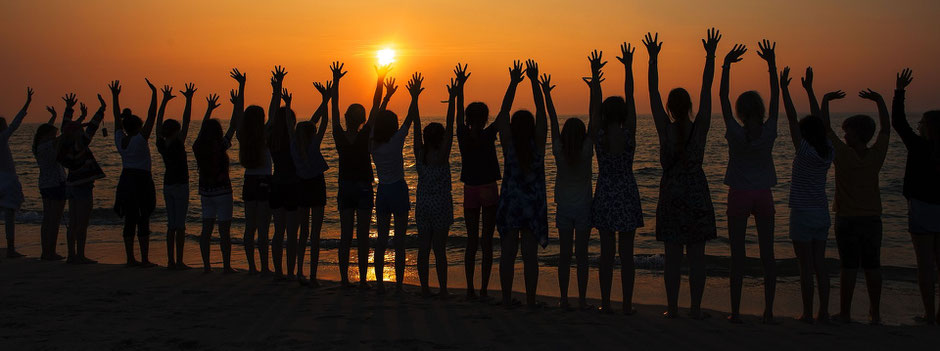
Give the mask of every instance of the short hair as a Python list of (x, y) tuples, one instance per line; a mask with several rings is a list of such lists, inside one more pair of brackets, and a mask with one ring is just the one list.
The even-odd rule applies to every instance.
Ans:
[(481, 125), (487, 123), (489, 115), (488, 107), (485, 103), (481, 102), (472, 102), (466, 107), (465, 111), (467, 119), (466, 121), (467, 125), (471, 125), (478, 121)]
[(842, 126), (843, 130), (850, 130), (854, 131), (861, 142), (866, 144), (871, 140), (875, 133), (876, 129), (875, 121), (870, 117), (866, 115), (854, 115), (844, 120)]

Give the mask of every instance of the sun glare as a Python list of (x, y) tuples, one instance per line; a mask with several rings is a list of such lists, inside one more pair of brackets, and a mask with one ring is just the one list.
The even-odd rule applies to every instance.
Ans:
[(389, 48), (384, 48), (386, 49), (379, 50), (376, 55), (379, 65), (387, 65), (395, 61), (395, 51)]

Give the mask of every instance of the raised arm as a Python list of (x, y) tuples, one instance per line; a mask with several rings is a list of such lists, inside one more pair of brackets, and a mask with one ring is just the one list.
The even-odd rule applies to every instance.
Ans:
[(50, 119), (45, 123), (47, 124), (54, 125), (55, 121), (57, 118), (57, 113), (53, 106), (46, 106), (46, 110), (50, 113)]
[[(342, 125), (340, 123), (339, 96), (339, 85), (340, 79), (348, 72), (343, 70), (344, 65), (338, 61), (335, 61), (330, 68), (332, 73), (333, 81), (331, 96), (331, 100), (333, 132), (334, 141), (337, 141), (344, 137)], [(347, 127), (352, 129), (352, 126)]]
[(386, 91), (380, 107), (380, 111), (386, 110), (391, 98), (397, 90), (398, 86), (396, 85), (396, 81), (394, 77), (388, 77), (385, 82), (384, 86)]
[(406, 128), (406, 123), (413, 123), (414, 129), (414, 139), (413, 152), (416, 162), (419, 160), (421, 151), (423, 150), (421, 124), (418, 103), (419, 94), (424, 90), (421, 86), (423, 79), (419, 73), (415, 73), (407, 83), (406, 88), (411, 96), (411, 100), (406, 119), (401, 128)]
[(758, 55), (767, 62), (770, 78), (770, 90), (771, 94), (769, 103), (768, 118), (765, 123), (775, 129), (776, 128), (779, 112), (779, 85), (775, 55), (775, 42), (771, 42), (765, 39), (759, 45), (759, 50)]
[(325, 134), (329, 118), (328, 112), (329, 108), (328, 104), (332, 95), (332, 81), (327, 80), (325, 84), (321, 84), (317, 82), (312, 83), (321, 95), (321, 103), (316, 111), (311, 117), (311, 121), (319, 124), (317, 131), (317, 137), (316, 141), (318, 146), (321, 143)]
[(835, 100), (841, 99), (845, 97), (845, 93), (840, 90), (827, 93), (823, 96), (821, 112), (819, 117), (823, 120), (823, 122), (827, 129), (827, 133), (833, 136), (836, 134), (832, 131), (829, 105), (830, 101)]
[(240, 72), (237, 68), (233, 68), (229, 75), (238, 83), (238, 88), (237, 92), (233, 90), (230, 93), (230, 100), (233, 105), (233, 109), (228, 128), (224, 137), (230, 142), (234, 136), (244, 111), (246, 75)]
[(181, 141), (185, 141), (187, 137), (189, 129), (191, 119), (192, 107), (192, 100), (196, 89), (193, 83), (185, 84), (185, 91), (179, 91), (185, 98), (185, 105), (183, 113), (182, 120), (181, 128), (179, 137)]
[(892, 105), (892, 125), (907, 147), (909, 147), (921, 138), (916, 134), (907, 120), (904, 103), (905, 97), (905, 89), (912, 81), (912, 71), (906, 67), (902, 72), (897, 74), (895, 94)]
[(87, 106), (83, 103), (79, 103), (80, 109), (80, 115), (78, 119), (76, 120), (78, 123), (82, 123), (85, 119), (87, 115)]
[(633, 55), (635, 51), (635, 47), (633, 47), (628, 43), (622, 43), (621, 48), (622, 56), (616, 58), (624, 65), (625, 72), (624, 85), (624, 94), (627, 112), (627, 119), (625, 125), (630, 135), (634, 135), (636, 128), (636, 105), (634, 95), (634, 77), (632, 65), (633, 61)]
[(63, 115), (63, 129), (64, 127), (64, 123), (68, 121), (72, 121), (74, 113), (74, 107), (77, 102), (76, 96), (73, 92), (65, 95), (62, 99), (66, 105)]
[(391, 64), (381, 66), (375, 66), (375, 69), (377, 77), (376, 86), (371, 107), (366, 124), (371, 127), (374, 122), (374, 118), (380, 110), (382, 105), (381, 103), (383, 96), (383, 83), (387, 75), (391, 68)]
[(6, 129), (1, 132), (5, 138), (9, 138), (18, 128), (27, 114), (28, 108), (31, 103), (34, 92), (31, 88), (27, 87), (27, 98), (22, 108), (8, 125)]
[(537, 61), (530, 59), (526, 61), (526, 74), (530, 81), (532, 88), (533, 96), (536, 110), (535, 117), (535, 137), (537, 152), (544, 156), (547, 136), (547, 123), (545, 102), (539, 82), (539, 73)]
[(658, 42), (658, 33), (654, 35), (647, 33), (643, 42), (648, 51), (649, 57), (648, 82), (651, 111), (655, 125), (661, 138), (665, 129), (669, 122), (668, 115), (663, 107), (662, 100), (659, 90), (658, 67), (658, 55), (662, 47), (662, 42)]
[(708, 32), (706, 39), (701, 39), (706, 53), (705, 66), (702, 81), (702, 88), (700, 92), (700, 103), (698, 113), (694, 122), (697, 125), (702, 125), (697, 130), (702, 131), (706, 131), (710, 128), (711, 112), (711, 100), (712, 86), (714, 78), (714, 73), (715, 55), (721, 36), (720, 32), (712, 27)]
[(270, 124), (280, 106), (282, 88), (283, 80), (287, 73), (283, 67), (279, 66), (275, 66), (275, 70), (271, 72), (272, 74), (271, 82), (272, 90), (272, 96), (268, 111), (268, 119), (267, 123)]
[(114, 120), (114, 132), (117, 133), (123, 131), (123, 127), (121, 119), (121, 110), (119, 102), (119, 95), (121, 91), (121, 88), (119, 80), (113, 80), (108, 86), (112, 94), (112, 108)]
[(546, 107), (549, 118), (551, 131), (552, 142), (553, 148), (557, 143), (561, 143), (560, 134), (560, 129), (557, 115), (550, 92), (556, 87), (551, 84), (551, 76), (543, 73), (540, 80), (541, 89), (543, 93)]
[(145, 139), (149, 138), (153, 129), (154, 125), (155, 118), (157, 111), (157, 89), (149, 80), (145, 78), (145, 82), (146, 81), (151, 91), (151, 99), (146, 120), (143, 125), (139, 133)]
[(221, 105), (218, 103), (219, 97), (217, 94), (211, 94), (206, 98), (207, 104), (207, 109), (201, 124), (201, 131), (209, 121), (211, 117), (213, 111)]
[(450, 153), (452, 148), (454, 130), (455, 108), (455, 102), (458, 88), (457, 86), (457, 81), (452, 79), (451, 84), (447, 87), (448, 95), (448, 105), (445, 126), (445, 130), (444, 139), (445, 137), (444, 147), (445, 151), (444, 156), (445, 160), (449, 160)]
[(497, 126), (501, 141), (505, 143), (511, 139), (509, 115), (512, 105), (518, 84), (523, 80), (523, 67), (521, 62), (517, 60), (513, 62), (513, 66), (509, 70), (510, 78), (510, 82), (501, 105), (501, 107), (495, 122)]
[[(285, 117), (289, 135), (293, 139), (294, 135), (296, 124), (296, 115), (292, 113), (285, 113)], [(284, 88), (281, 95), (284, 102), (286, 110), (291, 110), (292, 102), (292, 94), (287, 90), (289, 89)]]
[(602, 51), (595, 50), (588, 56), (591, 72), (591, 78), (581, 78), (589, 85), (589, 112), (588, 133), (590, 137), (596, 139), (597, 130), (601, 127), (600, 124), (599, 113), (593, 112), (599, 112), (603, 96), (601, 88), (601, 84), (605, 79), (601, 70), (605, 66), (607, 62), (602, 60)]
[(859, 91), (859, 97), (875, 102), (877, 106), (879, 114), (879, 131), (878, 138), (885, 138), (889, 137), (891, 128), (890, 127), (890, 116), (885, 102), (881, 94), (870, 89), (866, 91)]
[(801, 136), (799, 131), (797, 114), (788, 88), (791, 81), (789, 74), (790, 70), (789, 67), (785, 67), (780, 75), (780, 83), (784, 105), (791, 137), (791, 141), (793, 144), (795, 149), (799, 147), (801, 140)]
[(809, 102), (811, 115), (818, 116), (820, 113), (820, 108), (813, 89), (814, 74), (813, 73), (812, 67), (807, 67), (805, 75), (801, 80), (802, 85), (807, 94)]
[[(723, 118), (726, 126), (729, 126), (735, 122), (734, 112), (730, 100), (730, 77), (731, 65), (742, 60), (741, 56), (748, 50), (744, 44), (735, 44), (725, 57), (722, 67), (722, 72), (720, 84), (719, 95)], [(777, 75), (775, 71), (771, 71), (773, 76)]]
[(102, 121), (106, 110), (106, 104), (102, 96), (99, 93), (97, 96), (100, 106), (89, 122), (85, 130), (86, 136), (91, 140), (94, 136)]
[(164, 85), (162, 92), (162, 99), (157, 115), (155, 125), (156, 132), (157, 138), (162, 138), (162, 127), (164, 119), (165, 111), (168, 102), (175, 97), (172, 93), (173, 88), (168, 85)]

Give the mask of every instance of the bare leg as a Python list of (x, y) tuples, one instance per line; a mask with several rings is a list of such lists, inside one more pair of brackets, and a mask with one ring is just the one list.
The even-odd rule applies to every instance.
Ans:
[(591, 232), (590, 229), (575, 230), (575, 249), (577, 265), (577, 273), (579, 297), (579, 306), (582, 310), (587, 308), (586, 294), (589, 276), (588, 255), (588, 246)]
[(828, 309), (830, 293), (830, 283), (825, 260), (826, 240), (813, 240), (812, 244), (814, 269), (816, 276), (820, 303), (817, 315), (817, 322), (828, 323), (830, 318)]
[(288, 279), (293, 279), (296, 262), (298, 243), (297, 239), (299, 225), (298, 218), (298, 213), (296, 209), (294, 210), (286, 211), (285, 215), (286, 233), (286, 250), (287, 256), (286, 260), (287, 276)]
[(21, 257), (24, 256), (15, 251), (15, 212), (17, 212), (13, 209), (1, 208), (3, 210), (5, 219), (5, 230), (7, 245), (7, 257), (11, 258)]
[(134, 209), (125, 209), (125, 214), (123, 231), (122, 233), (126, 257), (126, 266), (134, 266), (138, 265), (134, 252), (134, 238), (137, 228), (137, 222), (139, 215), (138, 211), (135, 207)]
[(527, 305), (530, 307), (536, 307), (536, 302), (538, 279), (539, 272), (538, 263), (538, 241), (533, 233), (527, 229), (521, 230), (522, 238), (522, 252), (524, 267), (524, 277), (526, 288)]
[[(315, 286), (319, 285), (316, 281), (319, 256), (321, 231), (324, 218), (324, 207), (314, 207), (311, 214), (312, 220), (310, 230), (311, 228), (310, 247), (310, 270), (309, 275), (310, 283)], [(347, 254), (347, 266), (348, 264), (348, 252)]]
[(379, 293), (385, 292), (384, 281), (385, 254), (389, 239), (389, 234), (391, 222), (391, 213), (376, 213), (376, 218), (377, 238), (375, 246), (374, 261), (376, 283), (376, 287)]
[(464, 207), (464, 215), (466, 223), (467, 233), (467, 244), (464, 259), (464, 264), (466, 276), (467, 292), (467, 296), (471, 298), (475, 297), (474, 286), (474, 274), (476, 262), (476, 256), (479, 244), (480, 215), (480, 208), (468, 208)]
[(176, 267), (180, 269), (189, 269), (189, 266), (186, 265), (183, 259), (183, 255), (184, 251), (186, 235), (185, 224), (184, 224), (183, 228), (175, 230), (176, 240)]
[(401, 292), (404, 280), (404, 274), (406, 266), (406, 252), (407, 230), (409, 219), (409, 211), (402, 211), (404, 212), (394, 214), (395, 263), (396, 283), (396, 289)]
[(72, 210), (73, 206), (70, 207), (70, 217), (75, 216), (75, 220), (74, 233), (76, 261), (78, 263), (95, 263), (95, 261), (88, 259), (85, 255), (85, 247), (87, 236), (87, 230), (89, 226), (89, 222), (92, 209), (93, 197), (86, 198), (73, 200), (75, 204), (74, 207), (74, 211)]
[(221, 252), (223, 260), (223, 273), (234, 273), (237, 271), (231, 267), (231, 261), (232, 243), (230, 230), (231, 226), (231, 220), (227, 221), (220, 221), (218, 222)]
[(692, 318), (699, 319), (705, 317), (701, 310), (701, 303), (706, 282), (705, 261), (705, 241), (697, 243), (691, 243), (686, 246), (687, 254), (689, 265), (689, 277), (691, 301), (690, 306), (690, 314)]
[(433, 231), (429, 227), (423, 226), (418, 226), (418, 232), (419, 244), (417, 268), (421, 287), (421, 295), (427, 297), (431, 295), (429, 287), (429, 263)]
[(561, 308), (565, 309), (569, 308), (568, 295), (568, 290), (570, 279), (571, 260), (573, 251), (574, 228), (558, 228), (559, 238), (559, 246), (558, 273), (558, 284), (560, 295), (560, 299), (559, 304)]
[(482, 216), (482, 225), (480, 245), (482, 252), (481, 275), (482, 280), (480, 296), (485, 297), (488, 295), (488, 287), (492, 269), (493, 261), (493, 240), (496, 223), (495, 224), (497, 206), (483, 207)]
[(355, 210), (351, 209), (344, 209), (340, 211), (340, 226), (341, 231), (340, 244), (338, 250), (338, 262), (340, 273), (341, 286), (346, 286), (349, 284), (348, 275), (349, 259), (350, 249), (352, 242), (354, 228)]
[(141, 258), (141, 263), (145, 266), (154, 266), (149, 260), (150, 229), (150, 213), (143, 213), (138, 220), (138, 225), (137, 236)]
[(728, 320), (733, 323), (742, 323), (740, 316), (740, 307), (742, 295), (743, 279), (743, 272), (746, 259), (745, 239), (748, 216), (732, 216), (728, 215), (728, 227), (731, 259), (730, 274), (730, 283), (731, 313), (728, 317)]
[(79, 259), (76, 252), (76, 234), (79, 229), (79, 214), (82, 201), (79, 199), (72, 199), (68, 200), (69, 210), (69, 222), (66, 233), (67, 251), (67, 263), (78, 263)]
[(774, 236), (775, 218), (772, 214), (771, 216), (757, 216), (755, 219), (757, 228), (758, 236), (760, 257), (762, 264), (764, 276), (764, 295), (765, 300), (764, 309), (764, 313), (762, 318), (764, 323), (774, 323), (774, 317), (773, 310), (774, 306), (777, 272), (774, 248)]
[(614, 231), (603, 230), (599, 231), (601, 244), (601, 254), (598, 271), (598, 278), (600, 283), (601, 297), (601, 309), (606, 312), (611, 312), (610, 301), (610, 297), (612, 285), (613, 268), (615, 255), (616, 238)]
[(297, 264), (297, 277), (299, 282), (303, 283), (303, 265), (310, 233), (310, 207), (300, 207), (297, 216), (299, 224), (299, 233), (297, 243), (297, 256), (296, 260)]
[(803, 310), (802, 314), (799, 318), (800, 321), (812, 323), (814, 291), (813, 272), (813, 267), (812, 242), (793, 241), (794, 251), (799, 263), (800, 270), (801, 294), (803, 306)]
[(667, 312), (663, 315), (669, 318), (674, 318), (678, 316), (678, 295), (681, 279), (680, 270), (683, 254), (683, 245), (678, 243), (666, 242), (665, 247), (664, 277), (667, 299)]
[(244, 250), (246, 255), (246, 259), (248, 266), (249, 274), (255, 274), (257, 271), (254, 259), (255, 238), (256, 228), (258, 219), (257, 206), (260, 204), (256, 201), (247, 201), (244, 203), (245, 219), (245, 223), (243, 239)]
[(882, 286), (883, 282), (881, 270), (879, 267), (875, 269), (865, 270), (866, 283), (870, 304), (869, 312), (870, 316), (870, 322), (873, 324), (881, 324), (880, 306)]
[[(368, 287), (367, 282), (368, 260), (369, 252), (369, 230), (372, 219), (372, 207), (361, 207), (356, 210), (356, 224), (357, 222), (356, 236), (358, 247), (358, 262), (360, 287), (364, 288)], [(384, 261), (384, 257), (379, 257), (376, 253), (376, 261)], [(376, 277), (380, 276), (380, 272), (376, 271)]]
[(280, 208), (273, 211), (274, 213), (274, 232), (272, 236), (271, 253), (273, 264), (273, 269), (276, 279), (280, 279), (283, 278), (282, 264), (284, 244), (284, 236), (286, 229), (286, 211), (284, 208)]
[(58, 233), (66, 201), (62, 200), (43, 199), (43, 217), (41, 227), (42, 259), (53, 260), (62, 259), (56, 252)]
[(623, 313), (630, 315), (635, 313), (632, 303), (635, 275), (634, 256), (633, 254), (634, 250), (635, 230), (626, 232), (620, 232), (619, 237), (619, 252), (621, 263), (621, 274), (623, 301)]
[(518, 250), (519, 230), (511, 229), (504, 233), (500, 233), (501, 251), (499, 270), (502, 294), (502, 300), (503, 306), (508, 308), (512, 306), (512, 292), (514, 273), (514, 266)]
[(937, 254), (936, 249), (937, 243), (936, 234), (930, 233), (912, 233), (911, 235), (916, 257), (918, 269), (918, 281), (925, 312), (923, 316), (924, 321), (929, 324), (936, 324), (936, 292), (935, 287), (937, 279)]
[(205, 273), (211, 272), (210, 256), (211, 252), (210, 250), (211, 236), (214, 226), (215, 222), (215, 218), (203, 218), (202, 223), (202, 231), (200, 237), (200, 250), (202, 258), (204, 270)]
[(257, 216), (256, 220), (257, 239), (256, 245), (258, 249), (259, 256), (260, 270), (261, 274), (266, 274), (270, 272), (269, 265), (268, 255), (270, 247), (269, 236), (270, 226), (272, 218), (272, 212), (267, 201), (260, 201), (257, 206)]
[(840, 274), (840, 311), (838, 317), (839, 320), (847, 323), (851, 321), (851, 306), (857, 279), (858, 269), (852, 269), (842, 268)]
[(448, 264), (446, 254), (446, 240), (448, 235), (449, 229), (437, 229), (433, 231), (432, 243), (431, 243), (434, 251), (435, 259), (435, 268), (440, 288), (439, 294), (442, 298), (448, 296), (447, 284), (448, 268)]

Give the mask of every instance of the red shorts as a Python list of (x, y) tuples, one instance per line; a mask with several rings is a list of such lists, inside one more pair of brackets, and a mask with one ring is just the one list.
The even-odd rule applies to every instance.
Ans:
[(727, 215), (733, 217), (754, 215), (755, 217), (766, 216), (773, 216), (775, 213), (775, 206), (771, 189), (751, 190), (743, 190), (729, 189), (727, 208)]
[(489, 184), (479, 185), (464, 185), (464, 208), (472, 208), (470, 209), (485, 207), (496, 206), (498, 201), (499, 191), (497, 184), (494, 182)]

